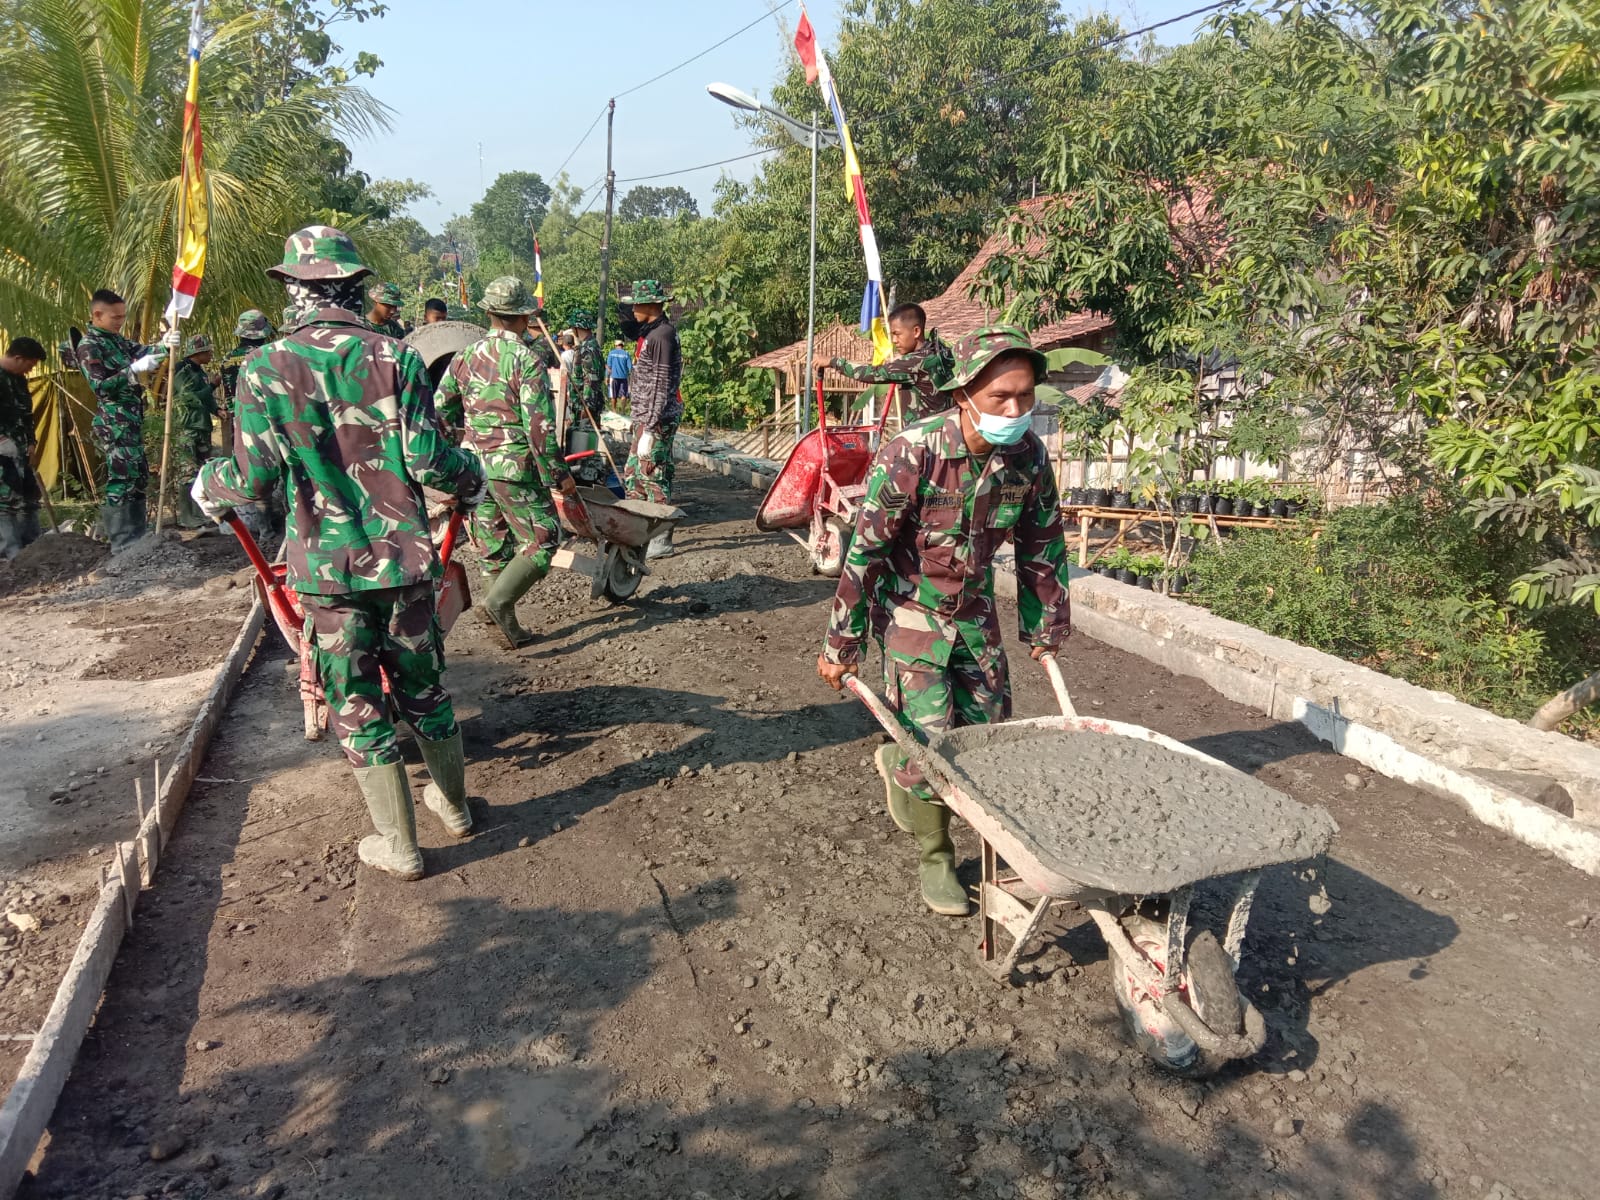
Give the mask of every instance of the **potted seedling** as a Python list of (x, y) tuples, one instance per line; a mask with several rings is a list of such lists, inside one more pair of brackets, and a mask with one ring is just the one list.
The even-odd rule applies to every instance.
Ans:
[(1213, 505), (1214, 514), (1218, 516), (1233, 516), (1235, 511), (1234, 502), (1237, 486), (1235, 481), (1224, 480), (1217, 483)]
[(1128, 509), (1132, 507), (1132, 496), (1125, 481), (1116, 488), (1111, 494), (1110, 507), (1121, 509)]

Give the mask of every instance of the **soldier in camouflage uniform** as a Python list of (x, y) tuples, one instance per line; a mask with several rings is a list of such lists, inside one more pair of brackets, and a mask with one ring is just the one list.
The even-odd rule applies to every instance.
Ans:
[(491, 281), (479, 306), (487, 312), (492, 327), (485, 337), (456, 356), (440, 385), (437, 408), (447, 426), (465, 428), (462, 444), (481, 456), (489, 479), (487, 496), (474, 512), (470, 528), (471, 538), (494, 582), (482, 606), (511, 650), (528, 645), (535, 637), (516, 620), (516, 602), (548, 574), (561, 532), (550, 492), (575, 493), (576, 484), (566, 467), (557, 437), (554, 403), (544, 366), (523, 341), (529, 321), (540, 306), (520, 279), (508, 275)]
[[(922, 740), (936, 731), (1004, 719), (1010, 712), (1009, 682), (993, 588), (994, 553), (1009, 539), (1015, 549), (1020, 634), (1036, 659), (1055, 649), (1070, 632), (1067, 561), (1057, 489), (1046, 449), (1030, 428), (1036, 383), (1045, 377), (1044, 359), (1020, 330), (1004, 325), (982, 328), (956, 344), (954, 373), (946, 386), (957, 408), (914, 423), (882, 446), (868, 475), (867, 490), (839, 583), (818, 674), (835, 689), (859, 667), (874, 601), (886, 611), (882, 639), (887, 697), (904, 727)], [(917, 769), (891, 745), (880, 749), (877, 768), (885, 778), (889, 811), (897, 825), (919, 841), (921, 894), (934, 912), (964, 916), (968, 900), (955, 872), (948, 809), (939, 803)]]
[(461, 738), (449, 695), (442, 685), (443, 641), (434, 602), (440, 564), (431, 539), (423, 486), (455, 495), (467, 507), (480, 497), (485, 476), (476, 455), (451, 446), (439, 431), (426, 369), (416, 350), (372, 330), (360, 316), (365, 268), (350, 237), (332, 227), (312, 226), (289, 237), (283, 263), (267, 273), (282, 279), (300, 311), (300, 324), (287, 336), (252, 353), (240, 370), (236, 400), (237, 430), (233, 455), (206, 463), (195, 483), (194, 498), (209, 515), (263, 499), (287, 480), (292, 501), (287, 542), (287, 583), (298, 593), (331, 720), (378, 831), (358, 844), (361, 862), (408, 880), (423, 876), (411, 791), (382, 684), (387, 674), (392, 703), (415, 732), (431, 778), (423, 800), (455, 837), (470, 833)]
[[(682, 358), (677, 331), (665, 314), (665, 305), (672, 298), (670, 292), (655, 280), (638, 280), (622, 302), (632, 305), (640, 326), (639, 352), (632, 377), (630, 401), (633, 424), (632, 448), (625, 469), (624, 483), (629, 497), (669, 505), (675, 478), (675, 464), (672, 448), (682, 411), (681, 395)], [(657, 536), (646, 550), (649, 559), (673, 554), (671, 530)]]
[(205, 370), (214, 358), (214, 350), (208, 336), (196, 335), (188, 340), (185, 357), (175, 366), (172, 384), (176, 422), (172, 445), (180, 488), (177, 499), (177, 523), (179, 527), (209, 529), (210, 525), (189, 493), (199, 467), (212, 456), (215, 420), (220, 413), (215, 388)]
[(949, 394), (942, 390), (951, 378), (954, 367), (951, 351), (935, 330), (924, 335), (927, 314), (917, 304), (901, 304), (891, 311), (888, 318), (889, 332), (897, 357), (878, 365), (852, 363), (840, 357), (832, 358), (830, 367), (858, 382), (900, 385), (905, 425), (945, 410), (950, 406)]
[[(231, 453), (234, 401), (240, 367), (250, 354), (276, 337), (276, 333), (263, 311), (252, 309), (239, 313), (234, 332), (236, 344), (224, 357), (220, 374), (222, 390), (223, 447)], [(280, 488), (262, 505), (242, 506), (237, 512), (259, 542), (270, 532), (280, 536), (286, 527), (287, 498)], [(285, 330), (295, 323), (297, 308), (290, 306), (284, 309)]]
[(577, 338), (573, 367), (567, 380), (566, 407), (569, 422), (576, 422), (581, 415), (598, 427), (605, 405), (605, 362), (594, 336), (595, 316), (589, 310), (578, 309), (571, 312), (568, 318)]
[(366, 317), (369, 324), (377, 331), (392, 337), (401, 338), (405, 337), (405, 329), (397, 318), (405, 300), (400, 289), (395, 283), (373, 283), (367, 290), (367, 298), (370, 304)]
[(126, 302), (118, 294), (102, 288), (91, 297), (91, 322), (78, 347), (77, 360), (98, 402), (91, 428), (105, 463), (106, 479), (100, 519), (113, 552), (124, 549), (144, 535), (146, 524), (146, 495), (149, 467), (142, 438), (147, 396), (141, 379), (166, 359), (168, 346), (145, 346), (121, 336), (126, 317)]
[(26, 377), (45, 357), (45, 350), (39, 342), (29, 337), (18, 337), (11, 340), (6, 353), (0, 357), (0, 561), (8, 561), (40, 536), (38, 512), (42, 496), (31, 463), (30, 453), (35, 442), (31, 391)]

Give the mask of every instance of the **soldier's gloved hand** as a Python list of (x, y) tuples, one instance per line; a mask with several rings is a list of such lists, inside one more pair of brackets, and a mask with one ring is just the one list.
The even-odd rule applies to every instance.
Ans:
[(128, 368), (130, 374), (137, 375), (144, 374), (153, 370), (165, 360), (166, 353), (164, 348), (157, 348), (141, 356), (133, 361)]
[(208, 499), (204, 491), (202, 476), (197, 475), (191, 487), (190, 492), (191, 497), (207, 518), (220, 524), (224, 518), (231, 510), (228, 506), (222, 505)]
[(653, 431), (645, 431), (640, 437), (635, 451), (641, 460), (647, 460), (653, 451), (655, 443), (655, 437)]
[(457, 498), (458, 506), (464, 510), (470, 510), (482, 503), (486, 496), (488, 487), (487, 475), (480, 475), (472, 490), (460, 493)]
[(182, 346), (182, 338), (181, 331), (175, 327), (165, 331), (160, 342), (171, 351), (177, 351)]

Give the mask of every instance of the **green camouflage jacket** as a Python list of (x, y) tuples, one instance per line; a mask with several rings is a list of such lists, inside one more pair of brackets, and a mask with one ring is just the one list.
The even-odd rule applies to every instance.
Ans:
[(381, 323), (368, 322), (374, 330), (387, 336), (399, 339), (405, 337), (405, 329), (397, 319), (391, 319)]
[(959, 413), (954, 411), (914, 423), (882, 446), (869, 472), (866, 493), (833, 603), (825, 654), (830, 663), (857, 663), (861, 660), (873, 599), (885, 610), (884, 651), (906, 660), (944, 665), (958, 637), (975, 655), (1002, 648), (1001, 634), (993, 592), (993, 560), (1007, 539), (1015, 545), (1020, 635), (1029, 646), (1057, 646), (1070, 630), (1067, 559), (1057, 487), (1044, 445), (1031, 432), (1013, 447), (995, 447), (986, 458), (971, 454), (963, 438)]
[(566, 404), (569, 415), (581, 410), (597, 415), (605, 408), (605, 363), (597, 341), (593, 336), (578, 343), (573, 369), (567, 381)]
[(544, 366), (516, 333), (498, 328), (456, 356), (440, 385), (438, 401), (439, 416), (451, 428), (464, 428), (463, 445), (480, 455), (490, 479), (527, 485), (540, 484), (551, 491), (560, 487), (569, 474), (557, 439), (554, 401)]
[(154, 349), (92, 325), (85, 332), (78, 348), (78, 362), (96, 396), (98, 407), (91, 425), (103, 436), (109, 433), (138, 441), (145, 411), (145, 390), (128, 374), (128, 369), (135, 360)]
[(358, 314), (337, 307), (306, 312), (294, 332), (255, 351), (241, 367), (236, 396), (234, 454), (207, 462), (200, 474), (206, 498), (223, 506), (261, 502), (286, 483), (291, 502), (286, 540), (289, 585), (301, 593), (332, 595), (406, 586), (436, 578), (440, 570), (429, 528), (423, 486), (455, 495), (475, 493), (483, 481), (483, 467), (472, 453), (452, 447), (438, 430), (426, 368), (416, 351), (370, 329)]
[(11, 438), (20, 451), (30, 451), (35, 442), (31, 392), (26, 378), (0, 368), (0, 438)]
[(953, 357), (951, 349), (941, 338), (937, 330), (931, 330), (911, 353), (877, 364), (853, 364), (842, 358), (834, 357), (830, 364), (833, 369), (856, 381), (874, 384), (892, 383), (905, 385), (900, 394), (907, 424), (951, 407), (951, 395), (939, 390), (953, 375)]
[(219, 414), (214, 388), (202, 367), (186, 357), (177, 364), (173, 381), (175, 414), (180, 428), (187, 433), (210, 437), (214, 420)]

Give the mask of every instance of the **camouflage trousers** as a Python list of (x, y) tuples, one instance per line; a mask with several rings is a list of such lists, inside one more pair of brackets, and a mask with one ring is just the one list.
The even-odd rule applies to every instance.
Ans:
[[(884, 659), (886, 699), (904, 727), (925, 743), (932, 733), (1003, 720), (1011, 715), (1011, 698), (1007, 666), (1003, 651), (997, 648), (975, 657), (963, 640), (957, 640), (945, 665), (896, 652), (892, 644), (885, 646)], [(938, 799), (923, 778), (922, 772), (902, 754), (897, 759), (894, 781), (925, 801)]]
[(624, 468), (624, 485), (629, 498), (670, 505), (675, 477), (675, 461), (672, 454), (673, 444), (678, 427), (678, 420), (663, 424), (656, 433), (655, 443), (649, 456), (653, 469), (649, 475), (645, 473), (636, 448), (641, 431), (636, 427), (633, 441), (635, 448), (630, 454)]
[(0, 454), (0, 511), (21, 515), (38, 512), (41, 501), (39, 487), (30, 465), (27, 451), (21, 448), (15, 456)]
[(143, 498), (147, 490), (149, 468), (139, 426), (135, 424), (129, 429), (105, 426), (97, 421), (92, 428), (96, 443), (104, 461), (105, 473), (104, 501), (113, 505)]
[(487, 573), (494, 576), (518, 554), (531, 558), (538, 572), (535, 582), (548, 574), (559, 540), (559, 524), (553, 507), (541, 484), (529, 485), (490, 479), (485, 497), (470, 515), (468, 531)]
[(402, 756), (383, 687), (385, 675), (391, 688), (387, 700), (420, 737), (435, 741), (451, 737), (457, 729), (451, 698), (443, 686), (443, 637), (436, 613), (433, 584), (420, 584), (332, 596), (301, 595), (306, 635), (328, 708), (330, 725), (352, 767), (400, 763)]

